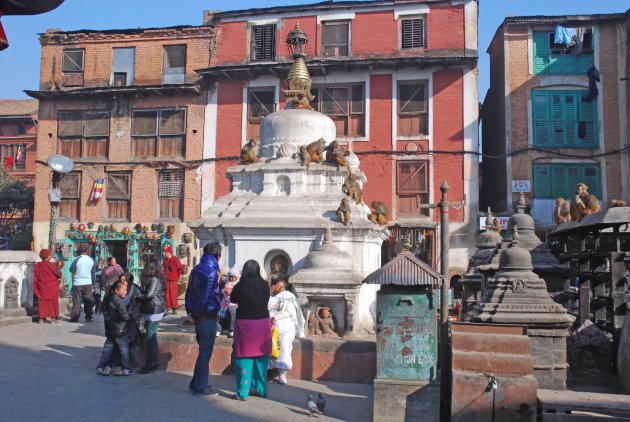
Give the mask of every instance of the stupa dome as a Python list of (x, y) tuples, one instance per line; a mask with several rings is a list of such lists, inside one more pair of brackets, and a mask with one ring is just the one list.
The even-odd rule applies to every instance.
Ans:
[(332, 242), (332, 232), (329, 227), (325, 234), (323, 243), (318, 249), (311, 252), (306, 256), (305, 260), (304, 269), (313, 270), (315, 269), (328, 271), (335, 270), (350, 270), (354, 269), (354, 259), (349, 253), (340, 251)]
[(291, 157), (298, 152), (300, 146), (306, 145), (323, 138), (327, 144), (336, 139), (336, 126), (332, 119), (326, 115), (313, 110), (303, 109), (286, 109), (272, 113), (262, 120), (261, 126), (259, 150), (262, 157), (272, 158)]
[(528, 250), (527, 250), (518, 246), (518, 227), (514, 226), (514, 240), (511, 246), (502, 252), (499, 259), (499, 271), (522, 271), (526, 270), (531, 271), (533, 268), (531, 255)]
[(489, 229), (479, 234), (476, 240), (476, 247), (480, 249), (487, 249), (496, 248), (503, 240), (502, 236), (496, 232)]

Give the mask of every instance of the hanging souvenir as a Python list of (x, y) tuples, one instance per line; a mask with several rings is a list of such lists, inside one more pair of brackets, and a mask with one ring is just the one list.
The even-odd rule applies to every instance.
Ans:
[(86, 228), (85, 224), (81, 223), (78, 225), (78, 229), (80, 232), (84, 232)]
[(123, 235), (128, 236), (130, 234), (131, 230), (130, 228), (126, 226), (122, 230)]
[(98, 178), (95, 182), (90, 197), (90, 201), (95, 202), (99, 201), (102, 196), (103, 189), (104, 185), (104, 179), (103, 179)]

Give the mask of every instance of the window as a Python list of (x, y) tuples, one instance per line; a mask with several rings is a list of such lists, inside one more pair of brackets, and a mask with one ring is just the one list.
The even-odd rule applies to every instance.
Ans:
[(593, 62), (593, 43), (592, 30), (588, 29), (584, 35), (583, 40), (582, 47), (576, 46), (568, 48), (564, 45), (559, 45), (554, 43), (554, 32), (546, 31), (535, 31), (533, 34), (533, 66), (534, 74), (571, 75), (586, 75), (591, 63)]
[(65, 219), (72, 219), (76, 220), (79, 219), (80, 187), (80, 173), (66, 173), (60, 181), (59, 188), (61, 192), (61, 201), (59, 202), (58, 217)]
[(131, 174), (117, 173), (107, 175), (106, 195), (107, 219), (114, 220), (129, 221), (130, 201), (130, 192)]
[(361, 137), (365, 136), (365, 95), (364, 84), (358, 83), (359, 84), (342, 85), (320, 86), (313, 88), (315, 98), (311, 105), (315, 110), (327, 115), (334, 121), (337, 128), (337, 136), (344, 137)]
[(429, 216), (429, 208), (420, 208), (420, 204), (428, 204), (429, 200), (428, 177), (428, 161), (399, 161), (397, 164), (397, 186), (398, 208), (398, 215), (402, 217), (412, 217)]
[(184, 84), (186, 81), (186, 45), (170, 45), (168, 46), (164, 46), (163, 61), (163, 77), (162, 84)]
[(183, 180), (183, 172), (178, 170), (159, 171), (158, 186), (159, 208), (159, 219), (181, 219), (182, 190)]
[(323, 22), (321, 27), (322, 35), (322, 44), (321, 55), (325, 57), (345, 57), (349, 56), (349, 30), (350, 24), (346, 21), (342, 22)]
[(538, 147), (569, 148), (596, 148), (598, 144), (596, 102), (588, 102), (583, 99), (589, 93), (585, 91), (554, 91), (534, 90), (532, 94), (533, 122), (533, 131), (534, 145)]
[(425, 38), (424, 18), (413, 18), (409, 19), (401, 19), (401, 49), (407, 49), (426, 47)]
[(107, 154), (107, 146), (109, 134), (109, 112), (103, 111), (60, 111), (58, 115), (58, 140), (59, 144), (58, 149), (60, 153), (72, 158), (106, 158)]
[(186, 110), (182, 108), (175, 108), (173, 109), (139, 110), (134, 110), (132, 116), (132, 127), (131, 131), (132, 139), (132, 155), (138, 157), (180, 157), (184, 155), (184, 146), (186, 122)]
[(271, 61), (275, 60), (275, 47), (276, 25), (273, 24), (269, 25), (260, 25), (252, 26), (251, 33), (251, 61)]
[(419, 135), (428, 135), (429, 131), (428, 94), (428, 85), (427, 81), (406, 81), (398, 83), (397, 116), (397, 134), (406, 136)]
[(110, 79), (110, 86), (127, 86), (133, 84), (134, 76), (135, 52), (135, 48), (113, 48), (112, 53), (112, 73)]
[(247, 126), (247, 139), (254, 138), (258, 140), (260, 135), (260, 124), (263, 118), (274, 112), (275, 102), (275, 87), (266, 87), (264, 88), (250, 88), (248, 91)]
[(67, 49), (63, 50), (62, 61), (62, 81), (64, 86), (82, 86), (84, 77), (83, 73), (84, 71), (84, 49)]
[(2, 144), (0, 147), (0, 166), (7, 170), (25, 170), (26, 156), (26, 145), (22, 144)]
[(558, 197), (569, 199), (573, 197), (577, 183), (585, 183), (589, 188), (589, 192), (601, 199), (601, 183), (600, 168), (599, 164), (548, 163), (548, 164), (533, 164), (534, 198), (541, 199), (554, 199)]

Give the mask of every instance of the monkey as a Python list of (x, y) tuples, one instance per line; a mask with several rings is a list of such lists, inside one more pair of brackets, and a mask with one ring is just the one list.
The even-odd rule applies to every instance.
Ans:
[(556, 206), (554, 210), (554, 216), (553, 218), (555, 223), (558, 224), (568, 221), (571, 221), (570, 204), (563, 198), (559, 196), (556, 200)]
[(608, 206), (609, 210), (610, 208), (623, 207), (627, 207), (627, 205), (626, 201), (617, 199), (612, 199), (614, 200), (611, 200)]
[(322, 137), (320, 139), (307, 145), (306, 149), (310, 155), (310, 158), (312, 162), (320, 163), (324, 162), (323, 152), (324, 152), (326, 146), (326, 142)]
[(311, 161), (311, 157), (307, 150), (306, 146), (300, 146), (299, 152), (299, 156), (301, 161), (301, 164), (304, 166), (308, 169), (310, 166)]
[(498, 218), (494, 218), (493, 221), (493, 225), (492, 230), (496, 232), (498, 234), (500, 234), (502, 230), (502, 227), (499, 219)]
[(259, 159), (258, 159), (257, 155), (258, 151), (257, 142), (254, 138), (251, 138), (249, 142), (244, 145), (241, 151), (240, 157), (242, 165), (252, 164), (257, 163)]
[(343, 198), (339, 206), (336, 211), (341, 223), (347, 226), (352, 222), (350, 222), (351, 216), (351, 212), (348, 200), (347, 198)]
[(373, 201), (371, 205), (373, 209), (373, 211), (368, 217), (369, 220), (382, 226), (387, 225), (388, 221), (389, 214), (389, 210), (387, 206), (383, 202), (379, 201)]
[(342, 148), (336, 140), (330, 143), (325, 149), (326, 153), (326, 162), (336, 165), (338, 170), (343, 166), (347, 167), (350, 174), (352, 174), (352, 171), (345, 158), (351, 153)]
[(351, 174), (346, 180), (344, 184), (342, 189), (344, 193), (345, 193), (349, 196), (354, 200), (356, 204), (360, 204), (362, 201), (362, 197), (363, 193), (361, 188), (357, 180), (357, 175)]
[(576, 186), (576, 191), (570, 207), (571, 220), (578, 220), (587, 215), (595, 214), (600, 211), (599, 203), (596, 197), (588, 192), (588, 186), (583, 183), (578, 183)]

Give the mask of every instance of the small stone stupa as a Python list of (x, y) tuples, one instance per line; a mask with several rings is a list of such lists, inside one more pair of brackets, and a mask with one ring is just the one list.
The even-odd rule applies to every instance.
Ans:
[(528, 334), (532, 342), (532, 353), (535, 376), (539, 383), (539, 388), (562, 390), (566, 389), (567, 371), (567, 339), (569, 328), (575, 320), (562, 305), (554, 302), (549, 294), (544, 280), (533, 272), (532, 258), (529, 252), (519, 245), (519, 226), (514, 226), (513, 240), (510, 247), (500, 253), (498, 272), (488, 280), (481, 299), (466, 316), (466, 320), (473, 322), (522, 325), (527, 326)]

